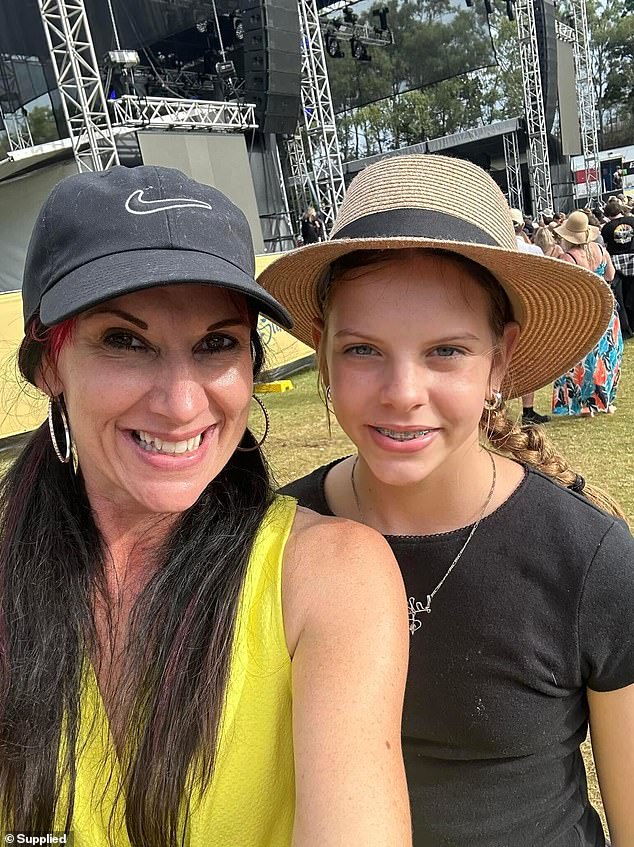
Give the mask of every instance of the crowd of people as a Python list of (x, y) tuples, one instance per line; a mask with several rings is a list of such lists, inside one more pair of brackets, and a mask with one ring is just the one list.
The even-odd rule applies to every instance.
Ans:
[[(614, 314), (603, 336), (586, 356), (554, 381), (551, 413), (558, 416), (593, 416), (598, 413), (613, 414), (616, 410), (616, 398), (622, 363), (623, 341), (632, 337), (634, 322), (634, 197), (619, 195), (611, 198), (604, 205), (577, 210), (567, 215), (546, 208), (536, 222), (517, 209), (511, 209), (518, 250), (543, 255), (581, 266), (597, 274), (609, 283), (615, 296)], [(538, 414), (532, 408), (531, 397), (523, 398), (524, 422), (547, 423), (551, 416)]]
[[(588, 794), (582, 747), (589, 725), (610, 837), (615, 847), (634, 846), (634, 542), (620, 504), (570, 465), (530, 415), (519, 421), (507, 404), (555, 381), (559, 403), (574, 411), (579, 365), (594, 355), (595, 376), (619, 330), (610, 280), (617, 269), (584, 211), (540, 223), (551, 233), (544, 252), (486, 172), (467, 162), (437, 155), (390, 157), (365, 169), (352, 181), (331, 232), (281, 257), (256, 278), (248, 220), (223, 194), (170, 168), (143, 166), (70, 176), (54, 187), (36, 220), (23, 275), (24, 336), (17, 359), (23, 377), (49, 401), (47, 417), (0, 482), (0, 816), (5, 833), (72, 832), (76, 847), (605, 847), (609, 842)], [(247, 428), (254, 384), (265, 355), (256, 329), (260, 312), (315, 348), (324, 400), (352, 441), (354, 451), (275, 492), (261, 441)], [(604, 236), (624, 244), (628, 215)], [(614, 399), (606, 387), (593, 400), (605, 412)]]

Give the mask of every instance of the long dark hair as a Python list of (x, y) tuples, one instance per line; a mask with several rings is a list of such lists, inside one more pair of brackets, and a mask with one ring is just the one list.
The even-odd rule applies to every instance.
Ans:
[[(237, 605), (255, 536), (274, 494), (264, 458), (258, 449), (248, 452), (237, 451), (192, 507), (180, 515), (161, 548), (153, 552), (153, 575), (137, 599), (131, 615), (117, 706), (125, 729), (120, 800), (125, 802), (125, 821), (133, 847), (176, 847), (182, 840), (192, 782), (207, 786), (213, 773), (218, 726), (228, 676)], [(87, 661), (100, 655), (95, 615), (95, 601), (107, 597), (104, 565), (108, 557), (88, 501), (81, 473), (59, 462), (53, 450), (46, 425), (39, 427), (0, 484), (0, 821), (5, 831), (52, 832), (54, 819), (65, 815), (67, 831), (72, 827), (80, 718), (80, 696)], [(19, 353), (20, 370), (29, 382), (51, 344), (45, 328), (37, 322), (25, 339)], [(251, 337), (255, 375), (263, 365), (263, 349), (255, 329)], [(255, 446), (255, 439), (247, 429), (241, 446)]]

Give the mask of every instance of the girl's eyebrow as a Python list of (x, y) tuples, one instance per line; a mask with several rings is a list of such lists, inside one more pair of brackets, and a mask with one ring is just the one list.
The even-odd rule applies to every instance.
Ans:
[[(433, 340), (431, 343), (437, 344), (460, 341), (476, 341), (480, 340), (478, 335), (467, 332), (450, 335)], [(334, 338), (346, 336), (356, 336), (371, 341), (378, 341), (374, 337), (354, 328), (344, 328), (335, 333)]]

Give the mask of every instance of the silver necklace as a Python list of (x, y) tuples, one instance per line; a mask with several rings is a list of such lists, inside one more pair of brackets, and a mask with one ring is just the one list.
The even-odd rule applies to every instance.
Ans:
[[(461, 558), (481, 522), (490, 503), (496, 486), (496, 465), (492, 454), (489, 452), (488, 454), (491, 461), (493, 474), (491, 486), (480, 514), (477, 520), (473, 525), (466, 540), (456, 556), (453, 560), (445, 574), (430, 594), (427, 595), (427, 601), (425, 607), (419, 602), (416, 607), (416, 613), (424, 612), (430, 614), (432, 601), (450, 574)], [(356, 456), (351, 471), (351, 483), (357, 509), (359, 513), (362, 523), (367, 523), (362, 510), (355, 482), (355, 472), (358, 461), (358, 456)]]

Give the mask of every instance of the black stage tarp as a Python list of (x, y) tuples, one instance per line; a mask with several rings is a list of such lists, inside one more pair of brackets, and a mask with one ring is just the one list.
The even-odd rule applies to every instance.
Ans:
[[(211, 13), (211, 4), (195, 0), (111, 0), (122, 47), (128, 49), (134, 49), (159, 41), (193, 26), (199, 21), (207, 19)], [(0, 53), (13, 55), (36, 56), (47, 61), (49, 57), (37, 0), (0, 0)], [(84, 0), (98, 60), (102, 59), (106, 52), (115, 48), (112, 25), (107, 0)]]

